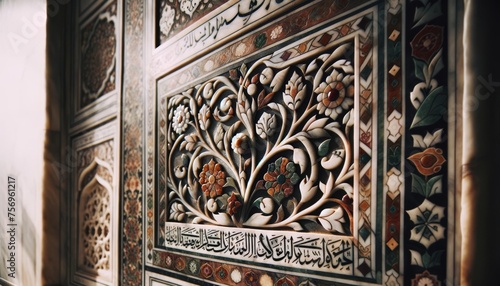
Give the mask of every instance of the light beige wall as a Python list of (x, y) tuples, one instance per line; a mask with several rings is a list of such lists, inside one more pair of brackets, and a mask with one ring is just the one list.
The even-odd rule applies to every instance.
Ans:
[[(0, 284), (6, 284), (6, 280), (16, 285), (40, 285), (41, 273), (41, 238), (42, 224), (41, 207), (43, 155), (45, 128), (45, 41), (46, 9), (44, 0), (2, 0), (0, 4), (0, 162), (0, 255)], [(12, 176), (16, 179), (15, 194), (15, 243), (15, 279), (10, 278), (5, 259), (13, 249), (9, 250), (7, 243), (11, 240), (8, 231), (7, 211), (8, 203), (7, 184), (8, 176)]]

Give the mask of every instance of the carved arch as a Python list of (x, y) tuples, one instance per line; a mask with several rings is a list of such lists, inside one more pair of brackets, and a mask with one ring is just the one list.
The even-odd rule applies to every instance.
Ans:
[(111, 203), (112, 185), (103, 177), (97, 174), (85, 185), (85, 179), (91, 172), (99, 168), (103, 168), (112, 175), (112, 169), (110, 164), (95, 157), (91, 164), (83, 170), (78, 179), (78, 189), (79, 187), (78, 201), (78, 267), (86, 272), (97, 275), (107, 280), (111, 279), (112, 261), (111, 238), (112, 234), (111, 215)]

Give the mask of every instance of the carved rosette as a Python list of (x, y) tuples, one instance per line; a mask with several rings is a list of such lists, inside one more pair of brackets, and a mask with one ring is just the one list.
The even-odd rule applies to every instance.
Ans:
[(98, 15), (96, 19), (86, 25), (81, 32), (81, 70), (80, 83), (81, 87), (80, 104), (80, 108), (85, 107), (100, 97), (114, 90), (115, 90), (116, 64), (116, 50), (117, 46), (116, 37), (116, 23), (117, 19), (116, 12), (116, 4), (114, 1), (108, 8)]
[(165, 157), (160, 159), (160, 169), (164, 163), (166, 176), (160, 176), (160, 188), (168, 187), (166, 221), (225, 226), (322, 232), (353, 236), (354, 137), (354, 114), (355, 90), (354, 57), (351, 44), (344, 44), (314, 58), (278, 63), (270, 56), (261, 59), (248, 66), (244, 64), (225, 75), (216, 77), (181, 93), (173, 95), (162, 101), (163, 118), (160, 122), (160, 146), (166, 146), (166, 152), (161, 152)]

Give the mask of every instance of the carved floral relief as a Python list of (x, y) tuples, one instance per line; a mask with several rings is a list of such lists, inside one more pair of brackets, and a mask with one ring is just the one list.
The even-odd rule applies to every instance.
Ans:
[(165, 132), (168, 197), (169, 221), (228, 226), (317, 231), (331, 233), (353, 235), (353, 184), (354, 166), (352, 141), (354, 120), (354, 67), (350, 44), (344, 44), (329, 53), (321, 54), (316, 58), (294, 66), (274, 66), (267, 56), (248, 67), (244, 64), (228, 76), (219, 76), (193, 88), (162, 101), (169, 116), (160, 122)]
[[(242, 261), (272, 265), (277, 263), (292, 270), (320, 271), (326, 277), (332, 274), (374, 278), (375, 257), (373, 253), (375, 211), (372, 181), (376, 155), (372, 141), (375, 131), (373, 71), (372, 14), (363, 13), (320, 31), (270, 54), (263, 53), (252, 61), (243, 61), (195, 83), (176, 88), (174, 82), (181, 82), (185, 73), (175, 73), (163, 79), (157, 105), (157, 185), (158, 215), (156, 240), (160, 249), (171, 251), (194, 251), (208, 255), (232, 255)], [(154, 265), (163, 266), (162, 259), (171, 254), (160, 250), (151, 255)], [(275, 35), (281, 33), (280, 28), (274, 28)], [(167, 90), (164, 82), (173, 83)]]

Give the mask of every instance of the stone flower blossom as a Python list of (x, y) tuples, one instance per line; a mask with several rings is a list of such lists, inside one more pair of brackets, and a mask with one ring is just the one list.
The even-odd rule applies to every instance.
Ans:
[(214, 198), (223, 194), (223, 187), (226, 182), (226, 174), (222, 169), (221, 165), (217, 163), (212, 159), (209, 163), (204, 165), (201, 174), (200, 172), (200, 177), (199, 182), (202, 186), (202, 190), (206, 197)]
[(190, 116), (189, 109), (183, 105), (180, 105), (175, 109), (174, 114), (172, 121), (172, 126), (174, 130), (177, 134), (182, 134), (187, 128), (190, 120)]
[(306, 94), (306, 90), (305, 85), (302, 80), (302, 76), (301, 78), (295, 71), (292, 76), (288, 82), (285, 87), (285, 91), (283, 94), (283, 98), (286, 105), (292, 110), (296, 110), (301, 104)]
[(231, 144), (231, 148), (239, 154), (242, 155), (248, 152), (249, 150), (250, 142), (249, 144), (249, 139), (247, 135), (243, 133), (237, 133), (232, 139)]
[(233, 192), (227, 201), (228, 203), (227, 208), (227, 212), (229, 215), (233, 215), (237, 213), (242, 204), (241, 203), (236, 196), (234, 192)]
[(443, 42), (443, 27), (432, 25), (427, 25), (418, 32), (410, 43), (412, 50), (412, 56), (425, 62), (429, 63), (441, 47)]
[(407, 158), (415, 165), (415, 166), (420, 173), (425, 176), (433, 175), (441, 170), (442, 164), (447, 160), (442, 156), (443, 152), (440, 148), (431, 147), (426, 149), (423, 151), (415, 154)]
[(210, 126), (210, 118), (211, 114), (210, 109), (205, 103), (205, 106), (204, 104), (200, 110), (199, 109), (198, 117), (200, 129), (205, 130), (207, 130)]
[(326, 78), (326, 81), (321, 83), (319, 87), (316, 88), (314, 92), (318, 94), (317, 99), (318, 103), (317, 108), (320, 114), (324, 114), (335, 120), (339, 114), (341, 114), (344, 110), (348, 110), (354, 103), (354, 87), (352, 84), (354, 79), (354, 75), (340, 73), (337, 69), (333, 69), (332, 73)]
[(269, 164), (268, 170), (264, 175), (264, 181), (264, 186), (267, 190), (268, 194), (271, 196), (279, 203), (286, 197), (291, 196), (294, 190), (294, 186), (298, 183), (300, 179), (299, 175), (295, 172), (296, 168), (294, 162), (290, 162), (286, 157), (281, 157), (273, 163)]

